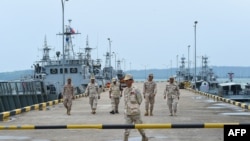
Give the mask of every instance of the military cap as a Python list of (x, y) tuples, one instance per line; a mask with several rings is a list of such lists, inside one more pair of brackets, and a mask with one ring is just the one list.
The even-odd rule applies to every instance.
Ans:
[(170, 77), (169, 79), (173, 79), (174, 81), (174, 77)]
[(151, 73), (147, 76), (149, 76), (153, 77), (153, 73)]
[(95, 79), (95, 76), (93, 74), (90, 79)]
[(126, 74), (124, 80), (128, 80), (133, 79), (133, 76), (130, 74)]
[(117, 81), (116, 78), (112, 78), (112, 82), (116, 82)]

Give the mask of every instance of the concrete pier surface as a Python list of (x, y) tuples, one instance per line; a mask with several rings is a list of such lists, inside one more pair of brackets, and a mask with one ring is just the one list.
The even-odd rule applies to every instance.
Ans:
[[(166, 102), (163, 98), (163, 93), (166, 83), (167, 82), (158, 82), (157, 85), (158, 92), (156, 96), (153, 116), (144, 116), (145, 108), (144, 99), (141, 105), (142, 119), (145, 124), (192, 124), (215, 123), (250, 123), (250, 111), (234, 105), (220, 101), (215, 100), (206, 96), (202, 95), (183, 89), (180, 90), (181, 94), (178, 107), (177, 116), (170, 116)], [(43, 110), (34, 110), (16, 115), (9, 118), (9, 120), (3, 121), (0, 122), (0, 126), (23, 126), (27, 125), (44, 126), (82, 124), (82, 125), (89, 124), (123, 124), (125, 123), (123, 111), (124, 105), (124, 100), (122, 96), (119, 107), (119, 114), (110, 114), (111, 108), (111, 101), (108, 95), (108, 91), (101, 93), (101, 98), (98, 102), (97, 112), (95, 115), (91, 114), (90, 106), (87, 97), (82, 97), (74, 100), (70, 117), (66, 114), (66, 110), (62, 103), (47, 107)], [(4, 129), (0, 129), (0, 141), (122, 141), (123, 139), (124, 129), (93, 129), (88, 128), (84, 129), (12, 129), (14, 130)], [(223, 128), (166, 128), (164, 129), (145, 129), (146, 135), (149, 137), (149, 141), (223, 141)], [(129, 141), (140, 141), (141, 137), (137, 129), (132, 129), (129, 137)], [(135, 85), (142, 91), (143, 82), (136, 82)]]

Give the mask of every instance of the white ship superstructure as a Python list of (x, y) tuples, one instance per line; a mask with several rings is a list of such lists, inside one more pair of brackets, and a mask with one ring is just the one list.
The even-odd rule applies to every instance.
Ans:
[(64, 58), (62, 53), (58, 51), (56, 53), (56, 59), (52, 59), (49, 55), (51, 48), (48, 47), (47, 42), (45, 37), (43, 52), (43, 56), (41, 60), (37, 61), (34, 65), (35, 66), (34, 77), (36, 79), (42, 80), (45, 84), (49, 90), (53, 90), (56, 95), (54, 96), (60, 98), (63, 87), (65, 83), (65, 79), (70, 78), (72, 79), (72, 82), (75, 87), (75, 93), (78, 94), (83, 93), (87, 85), (90, 81), (90, 76), (93, 75), (97, 76), (99, 83), (99, 85), (103, 85), (102, 80), (101, 74), (102, 72), (101, 67), (100, 60), (94, 61), (91, 57), (91, 52), (92, 48), (89, 47), (88, 36), (86, 40), (86, 47), (84, 48), (84, 52), (75, 53), (74, 50), (72, 35), (73, 36), (81, 33), (76, 33), (70, 25), (71, 19), (68, 26), (66, 24), (66, 32), (64, 33), (65, 37)]

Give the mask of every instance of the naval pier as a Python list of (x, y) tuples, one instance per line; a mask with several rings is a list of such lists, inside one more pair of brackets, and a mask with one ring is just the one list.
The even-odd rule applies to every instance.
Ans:
[[(142, 114), (143, 125), (124, 125), (125, 121), (123, 112), (124, 104), (124, 99), (121, 97), (119, 108), (119, 114), (110, 114), (111, 108), (111, 101), (109, 98), (108, 91), (103, 92), (97, 106), (97, 113), (93, 115), (90, 108), (89, 102), (87, 97), (81, 96), (77, 97), (73, 102), (71, 114), (70, 116), (66, 114), (66, 110), (60, 100), (56, 102), (51, 102), (48, 104), (42, 103), (43, 107), (38, 106), (33, 111), (31, 107), (21, 110), (17, 110), (16, 115), (11, 114), (7, 112), (0, 115), (5, 117), (0, 123), (0, 140), (15, 141), (85, 141), (123, 141), (124, 128), (131, 128), (131, 132), (129, 137), (129, 141), (140, 141), (141, 137), (139, 133), (136, 129), (141, 128), (145, 128), (145, 131), (150, 141), (219, 141), (223, 141), (223, 126), (227, 124), (250, 124), (250, 106), (238, 102), (234, 102), (217, 97), (184, 89), (179, 90), (181, 94), (178, 106), (177, 116), (169, 116), (169, 113), (166, 101), (163, 98), (163, 93), (166, 83), (167, 82), (157, 82), (157, 91), (153, 116), (144, 116), (144, 108), (145, 110), (144, 99), (140, 107)], [(142, 91), (143, 82), (136, 82), (135, 85)]]

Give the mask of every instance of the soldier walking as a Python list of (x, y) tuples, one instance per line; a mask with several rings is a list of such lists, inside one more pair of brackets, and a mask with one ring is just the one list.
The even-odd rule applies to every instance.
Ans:
[[(157, 86), (156, 82), (153, 81), (153, 74), (149, 74), (148, 79), (148, 81), (144, 82), (143, 89), (143, 93), (145, 101), (145, 109), (146, 111), (144, 115), (146, 116), (151, 115), (149, 116), (153, 116), (153, 111), (155, 100), (155, 96), (157, 92)], [(149, 114), (149, 110), (150, 108), (150, 112)]]
[(165, 100), (167, 95), (167, 103), (169, 108), (170, 114), (170, 116), (176, 115), (177, 109), (177, 105), (179, 100), (180, 94), (178, 85), (175, 82), (174, 84), (174, 79), (172, 76), (169, 80), (169, 82), (166, 86), (165, 90), (164, 91), (164, 98)]
[(97, 83), (95, 83), (95, 76), (91, 76), (90, 81), (92, 81), (88, 84), (86, 89), (85, 92), (86, 95), (89, 96), (89, 103), (91, 107), (91, 111), (92, 109), (91, 113), (94, 114), (96, 113), (97, 103), (98, 103), (98, 99), (100, 99), (100, 93), (99, 88)]
[[(139, 124), (143, 123), (141, 119), (140, 105), (142, 101), (142, 98), (141, 93), (139, 90), (139, 89), (132, 85), (133, 81), (134, 83), (133, 76), (129, 74), (127, 74), (124, 79), (127, 86), (123, 91), (125, 107), (125, 116), (126, 124)], [(142, 141), (148, 141), (148, 138), (145, 133), (143, 129), (138, 129), (142, 137)], [(124, 141), (128, 141), (128, 138), (130, 133), (130, 129), (125, 129), (124, 136)]]
[(67, 115), (70, 115), (70, 113), (72, 105), (72, 99), (74, 99), (74, 88), (72, 84), (71, 83), (72, 79), (71, 81), (71, 78), (68, 78), (67, 81), (67, 85), (66, 83), (63, 89), (63, 97), (64, 101), (63, 102), (64, 106), (67, 110)]
[(120, 87), (119, 83), (118, 83), (116, 78), (113, 78), (112, 81), (112, 83), (109, 89), (109, 96), (111, 100), (112, 110), (110, 113), (111, 114), (119, 113), (118, 108), (120, 100), (120, 98), (122, 95), (121, 87)]

